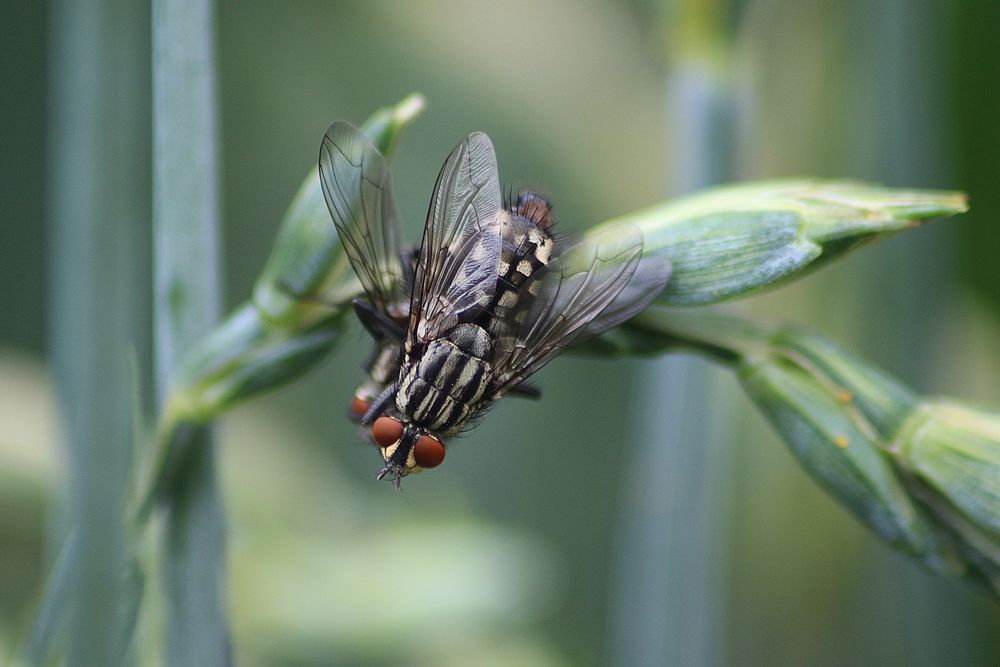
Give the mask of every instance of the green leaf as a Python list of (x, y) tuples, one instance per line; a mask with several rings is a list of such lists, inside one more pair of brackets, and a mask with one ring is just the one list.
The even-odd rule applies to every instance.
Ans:
[(842, 399), (845, 404), (858, 411), (858, 418), (870, 424), (879, 439), (885, 442), (891, 441), (897, 434), (903, 422), (917, 406), (919, 399), (910, 389), (891, 376), (821, 336), (797, 327), (783, 327), (774, 331), (769, 338), (769, 345), (786, 357), (794, 359), (811, 370), (817, 378), (823, 378), (828, 385), (828, 391)]
[(962, 537), (969, 547), (992, 565), (991, 576), (996, 590), (1000, 593), (1000, 414), (961, 404), (955, 401), (934, 399), (923, 402), (910, 416), (901, 429), (892, 449), (900, 464), (910, 475), (916, 490), (939, 519)]
[(740, 381), (750, 397), (786, 441), (801, 465), (825, 488), (863, 522), (896, 548), (922, 558), (931, 548), (933, 532), (926, 524), (880, 449), (880, 441), (849, 413), (847, 402), (830, 391), (830, 387), (806, 370), (780, 357), (759, 357), (745, 360), (739, 370)]
[(599, 342), (605, 354), (652, 354), (681, 349), (695, 350), (737, 371), (743, 388), (787, 444), (804, 469), (837, 500), (890, 545), (916, 558), (931, 571), (976, 581), (1000, 599), (1000, 415), (951, 400), (922, 398), (894, 377), (814, 333), (797, 327), (762, 324), (749, 319), (706, 309), (671, 308), (656, 304)]
[(950, 502), (989, 531), (996, 539), (1000, 540), (1000, 413), (983, 411), (950, 401), (931, 401), (922, 404), (920, 408), (908, 421), (899, 439), (898, 454), (908, 467), (939, 492), (948, 496)]
[(738, 184), (711, 189), (611, 220), (598, 226), (594, 231), (625, 224), (637, 225), (644, 233), (644, 254), (671, 260), (674, 274), (659, 300), (670, 305), (692, 305), (712, 303), (743, 296), (797, 276), (865, 242), (874, 240), (920, 224), (926, 219), (957, 214), (968, 209), (963, 193), (926, 190), (900, 190), (854, 182), (799, 179)]
[(239, 402), (294, 379), (310, 368), (332, 350), (339, 340), (346, 324), (348, 311), (344, 310), (301, 330), (275, 326), (261, 316), (259, 311), (251, 304), (243, 304), (188, 353), (178, 374), (178, 387), (172, 395), (168, 410), (175, 416), (198, 422), (207, 420)]

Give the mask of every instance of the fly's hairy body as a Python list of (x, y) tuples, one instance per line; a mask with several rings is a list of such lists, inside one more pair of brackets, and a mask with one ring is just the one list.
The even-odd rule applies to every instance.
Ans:
[(473, 132), (452, 151), (437, 178), (420, 244), (412, 254), (401, 252), (386, 162), (364, 135), (345, 123), (334, 123), (323, 140), (319, 161), (320, 179), (326, 201), (346, 252), (367, 296), (355, 302), (355, 311), (377, 343), (368, 367), (369, 379), (354, 397), (353, 416), (367, 426), (386, 463), (379, 476), (396, 480), (412, 472), (441, 464), (446, 442), (506, 393), (538, 394), (525, 382), (569, 345), (597, 335), (636, 314), (663, 290), (670, 273), (669, 262), (641, 262), (642, 232), (625, 224), (611, 233), (597, 234), (557, 253), (549, 202), (530, 192), (519, 193), (516, 202), (502, 202), (495, 152), (488, 136)]

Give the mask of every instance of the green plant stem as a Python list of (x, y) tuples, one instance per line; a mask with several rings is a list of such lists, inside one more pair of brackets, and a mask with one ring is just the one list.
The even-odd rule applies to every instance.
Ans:
[(50, 267), (52, 272), (51, 351), (60, 412), (61, 435), (67, 447), (69, 487), (66, 506), (72, 531), (63, 552), (72, 554), (65, 566), (57, 565), (42, 603), (31, 652), (40, 662), (62, 655), (69, 665), (120, 665), (124, 652), (120, 578), (126, 560), (125, 497), (132, 445), (127, 354), (141, 319), (138, 306), (146, 281), (142, 259), (148, 208), (148, 15), (141, 7), (122, 2), (59, 0), (52, 5), (50, 44), (51, 104), (49, 154)]
[[(890, 181), (920, 184), (951, 182), (949, 153), (941, 110), (947, 107), (949, 92), (941, 77), (944, 55), (941, 43), (923, 39), (930, 29), (943, 31), (953, 10), (944, 4), (891, 0), (873, 5), (855, 0), (852, 4), (853, 20), (865, 27), (854, 44), (861, 52), (877, 55), (852, 65), (869, 73), (866, 91), (893, 89), (894, 95), (859, 96), (857, 114), (876, 136), (867, 138), (870, 153), (860, 155), (856, 169), (869, 169)], [(878, 316), (877, 326), (860, 318), (855, 323), (866, 345), (890, 368), (902, 372), (901, 378), (918, 386), (934, 386), (930, 361), (936, 358), (944, 323), (927, 315), (941, 310), (952, 297), (948, 278), (954, 253), (954, 227), (936, 225), (918, 235), (906, 235), (882, 249), (882, 261), (861, 266), (852, 294), (854, 311)], [(960, 589), (912, 567), (900, 567), (900, 559), (874, 548), (867, 558), (867, 571), (877, 586), (864, 588), (856, 604), (872, 616), (873, 625), (896, 644), (885, 644), (883, 650), (900, 655), (918, 655), (928, 664), (973, 664), (987, 662), (983, 639), (986, 626), (980, 610), (970, 604)], [(953, 625), (952, 640), (947, 646), (932, 639), (943, 617)], [(885, 265), (892, 265), (893, 280), (884, 280)]]
[(32, 665), (44, 665), (53, 662), (59, 652), (58, 648), (60, 635), (64, 632), (67, 619), (64, 610), (73, 604), (72, 578), (74, 566), (79, 560), (79, 536), (71, 531), (66, 537), (61, 550), (47, 576), (36, 613), (34, 624), (26, 642), (23, 653), (26, 663)]
[[(639, 383), (642, 409), (632, 440), (635, 444), (625, 475), (617, 588), (614, 604), (612, 655), (616, 664), (717, 664), (723, 652), (717, 638), (724, 635), (724, 580), (718, 573), (727, 571), (728, 484), (729, 472), (724, 455), (728, 442), (726, 413), (731, 385), (695, 358), (675, 357), (652, 362), (643, 372)], [(728, 89), (726, 65), (722, 55), (724, 4), (713, 1), (685, 4), (667, 1), (660, 3), (664, 26), (670, 29), (667, 80), (672, 131), (670, 155), (677, 178), (671, 189), (684, 193), (723, 180), (729, 171), (732, 125), (725, 112)]]
[[(153, 0), (154, 135), (154, 229), (156, 366), (157, 388), (161, 404), (166, 400), (180, 356), (217, 322), (220, 309), (218, 144), (214, 57), (214, 22), (210, 0)], [(224, 519), (216, 478), (211, 426), (192, 426), (182, 431), (177, 476), (168, 496), (164, 561), (168, 610), (167, 637), (167, 663), (173, 665), (225, 666), (232, 661), (225, 608)]]

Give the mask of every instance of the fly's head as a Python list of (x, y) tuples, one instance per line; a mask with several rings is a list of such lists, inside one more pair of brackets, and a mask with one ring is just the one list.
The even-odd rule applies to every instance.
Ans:
[(383, 415), (375, 420), (371, 428), (371, 437), (379, 447), (386, 464), (379, 474), (378, 479), (389, 476), (398, 488), (401, 478), (409, 474), (425, 469), (435, 468), (443, 462), (445, 455), (445, 448), (440, 439), (417, 426), (393, 416)]

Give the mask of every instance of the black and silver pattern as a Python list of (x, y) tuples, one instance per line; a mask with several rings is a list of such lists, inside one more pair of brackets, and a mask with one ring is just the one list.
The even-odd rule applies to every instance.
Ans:
[[(546, 267), (554, 252), (553, 223), (550, 203), (540, 195), (529, 191), (524, 191), (504, 204), (501, 226), (501, 259), (499, 264), (497, 290), (487, 310), (501, 317), (508, 315), (523, 318), (527, 312), (525, 308), (516, 310), (512, 307), (517, 303), (525, 304), (535, 296), (527, 288), (537, 290), (541, 282), (525, 283), (527, 278)], [(368, 327), (374, 338), (374, 349), (363, 367), (369, 378), (355, 390), (348, 414), (349, 419), (360, 424), (372, 403), (388, 385), (397, 379), (401, 361), (401, 339), (383, 334), (367, 301), (355, 303), (361, 321), (374, 323)], [(412, 285), (415, 248), (401, 251), (404, 284)], [(400, 333), (406, 322), (409, 306), (408, 300), (393, 305), (390, 317), (398, 324)], [(510, 390), (513, 395), (539, 398), (540, 391), (527, 385), (521, 385)]]
[(619, 226), (612, 232), (594, 235), (559, 255), (552, 233), (551, 207), (544, 198), (527, 191), (505, 205), (502, 199), (495, 153), (488, 136), (473, 132), (447, 158), (435, 186), (421, 242), (414, 254), (401, 253), (386, 161), (361, 133), (346, 123), (334, 123), (324, 137), (319, 163), (321, 182), (330, 213), (367, 298), (355, 301), (356, 312), (377, 343), (369, 368), (370, 380), (359, 391), (352, 409), (380, 447), (386, 463), (379, 477), (388, 475), (397, 482), (409, 472), (438, 465), (444, 458), (446, 440), (461, 431), (506, 393), (538, 394), (524, 382), (570, 344), (600, 333), (638, 313), (663, 289), (669, 276), (669, 264), (641, 261), (642, 237), (637, 228)]

